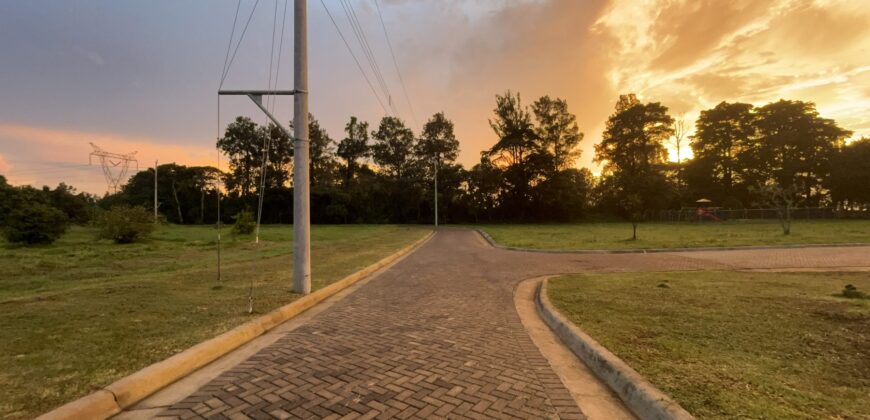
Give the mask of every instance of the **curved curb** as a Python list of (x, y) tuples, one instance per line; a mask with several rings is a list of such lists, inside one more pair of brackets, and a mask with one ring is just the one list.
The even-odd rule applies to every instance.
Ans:
[(479, 228), (474, 228), (490, 245), (496, 248), (506, 250), (528, 252), (562, 254), (622, 254), (645, 253), (690, 252), (717, 251), (754, 250), (787, 249), (814, 248), (847, 247), (861, 247), (870, 246), (870, 243), (815, 244), (766, 245), (752, 246), (703, 247), (683, 248), (660, 248), (616, 249), (610, 250), (596, 249), (588, 250), (580, 249), (576, 250), (564, 249), (537, 249), (507, 246), (499, 244), (486, 232)]
[(605, 383), (612, 389), (635, 415), (642, 419), (672, 419), (687, 420), (695, 418), (669, 397), (651, 384), (636, 371), (568, 320), (552, 306), (547, 296), (548, 279), (544, 278), (539, 288), (536, 301), (539, 312), (544, 320), (562, 341)]
[(191, 373), (303, 312), (360, 280), (374, 273), (415, 250), (431, 238), (435, 232), (431, 230), (426, 236), (380, 260), (340, 280), (264, 315), (252, 320), (218, 336), (203, 342), (161, 361), (148, 366), (105, 387), (91, 394), (66, 404), (38, 417), (39, 420), (68, 419), (105, 419), (135, 404), (164, 387)]

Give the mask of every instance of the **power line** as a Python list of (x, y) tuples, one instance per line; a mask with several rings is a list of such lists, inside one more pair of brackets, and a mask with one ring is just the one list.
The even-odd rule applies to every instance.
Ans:
[(222, 69), (222, 71), (221, 86), (227, 70), (227, 65), (234, 36), (237, 22), (241, 4), (241, 0), (238, 0), (233, 22), (232, 26), (231, 35), (228, 44), (225, 56), (225, 60)]
[(389, 114), (389, 112), (378, 94), (363, 68), (337, 24), (329, 9), (324, 2), (324, 0), (320, 0), (320, 2), (334, 26), (336, 30), (356, 64), (359, 70), (366, 81), (376, 99), (382, 108), (385, 114)]
[(403, 93), (408, 105), (412, 118), (414, 121), (415, 126), (418, 126), (418, 122), (404, 82), (403, 78), (396, 59), (392, 45), (382, 14), (379, 4), (379, 0), (374, 0), (378, 14), (389, 49), (400, 83)]
[(383, 74), (367, 38), (353, 6), (348, 0), (340, 0), (349, 23), (359, 44), (365, 55), (382, 91), (388, 100), (388, 104), (392, 110), (394, 115), (398, 114), (392, 102), (392, 95), (384, 79)]
[[(243, 40), (250, 23), (258, 5), (261, 0), (257, 0), (254, 5), (249, 16), (234, 50), (231, 57), (224, 70), (221, 79), (220, 83), (220, 87), (222, 87), (225, 80), (233, 63), (239, 48)], [(233, 33), (235, 29), (235, 22), (234, 20)]]

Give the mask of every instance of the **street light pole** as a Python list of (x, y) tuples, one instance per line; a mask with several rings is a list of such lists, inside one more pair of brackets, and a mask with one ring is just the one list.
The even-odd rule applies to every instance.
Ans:
[(294, 67), (294, 125), (293, 129), (294, 137), (294, 171), (293, 175), (294, 199), (294, 241), (293, 248), (294, 254), (293, 285), (294, 292), (302, 294), (309, 294), (311, 290), (310, 247), (309, 167), (308, 89), (307, 54), (307, 0), (294, 0), (294, 7), (294, 42), (295, 46)]
[(438, 212), (438, 161), (437, 156), (434, 160), (434, 220), (434, 225), (437, 229), (439, 223)]

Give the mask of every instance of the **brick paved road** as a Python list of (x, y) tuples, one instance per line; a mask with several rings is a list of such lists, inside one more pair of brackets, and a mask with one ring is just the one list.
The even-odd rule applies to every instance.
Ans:
[(843, 248), (643, 254), (582, 255), (529, 253), (490, 248), (476, 233), (466, 230), (442, 230), (420, 249), (320, 315), (217, 378), (162, 414), (171, 417), (246, 418), (299, 417), (345, 418), (432, 417), (467, 418), (584, 418), (574, 401), (525, 332), (512, 303), (512, 290), (518, 281), (538, 275), (590, 271), (678, 270), (831, 266), (870, 266), (870, 248)]

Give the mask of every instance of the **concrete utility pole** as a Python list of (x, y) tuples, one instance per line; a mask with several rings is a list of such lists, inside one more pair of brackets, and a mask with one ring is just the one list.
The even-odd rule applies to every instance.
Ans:
[(154, 173), (154, 223), (157, 224), (158, 222), (158, 183), (157, 175), (158, 165), (158, 160), (155, 160)]
[[(311, 290), (310, 249), (309, 156), (307, 44), (307, 13), (306, 0), (294, 0), (294, 42), (295, 46), (294, 69), (294, 82), (295, 86), (293, 90), (219, 90), (218, 95), (247, 95), (288, 137), (293, 139), (294, 151), (294, 165), (293, 176), (294, 196), (293, 243), (294, 257), (293, 289), (295, 293), (308, 294)], [(267, 95), (294, 95), (293, 134), (263, 105), (262, 97)]]
[(309, 166), (308, 90), (307, 53), (307, 0), (295, 0), (294, 44), (295, 49), (294, 64), (294, 164), (294, 218), (293, 222), (294, 230), (294, 292), (304, 294), (311, 293), (310, 248)]

